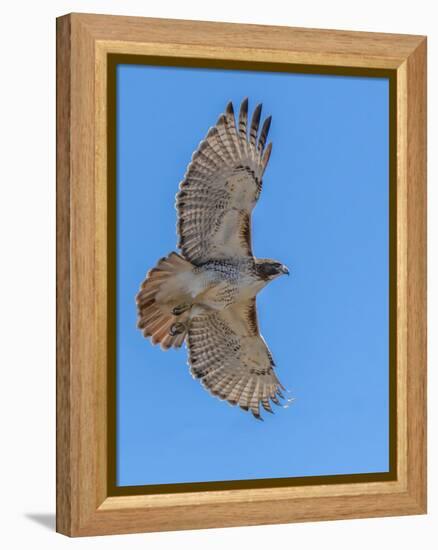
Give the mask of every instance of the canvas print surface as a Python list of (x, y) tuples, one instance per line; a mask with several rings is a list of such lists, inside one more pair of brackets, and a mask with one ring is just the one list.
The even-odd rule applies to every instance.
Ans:
[(389, 83), (387, 78), (118, 64), (116, 72), (116, 482), (119, 487), (201, 482), (375, 473), (389, 471)]

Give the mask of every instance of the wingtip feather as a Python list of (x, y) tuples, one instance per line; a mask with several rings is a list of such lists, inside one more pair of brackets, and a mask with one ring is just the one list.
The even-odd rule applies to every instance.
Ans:
[(260, 121), (262, 108), (262, 104), (260, 103), (255, 108), (252, 116), (250, 132), (250, 142), (253, 147), (255, 147), (256, 143), (257, 135), (258, 130)]
[(234, 109), (232, 101), (229, 101), (226, 106), (226, 110), (225, 111), (226, 113), (234, 116)]

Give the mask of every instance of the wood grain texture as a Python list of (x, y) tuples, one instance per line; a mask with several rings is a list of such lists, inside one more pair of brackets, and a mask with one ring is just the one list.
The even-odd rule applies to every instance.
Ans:
[(334, 57), (339, 56), (342, 60), (367, 57), (367, 63), (372, 64), (373, 57), (379, 64), (385, 62), (387, 67), (396, 67), (404, 61), (421, 41), (422, 37), (411, 35), (309, 29), (277, 26), (207, 22), (104, 15), (80, 14), (74, 13), (71, 19), (77, 24), (82, 24), (97, 41), (108, 40), (116, 44), (117, 41), (144, 44), (173, 44), (179, 49), (185, 45), (193, 48), (197, 46), (222, 49), (225, 54), (228, 49), (240, 49), (249, 50), (250, 56), (254, 55), (254, 50), (261, 50), (266, 53), (285, 51), (288, 55), (295, 54), (314, 57), (312, 63), (321, 61), (325, 64), (331, 64)]
[(408, 183), (407, 194), (407, 273), (408, 281), (407, 304), (408, 327), (407, 334), (407, 357), (408, 369), (407, 373), (408, 417), (407, 434), (408, 488), (409, 492), (425, 512), (427, 505), (426, 488), (426, 394), (427, 314), (426, 289), (427, 285), (426, 244), (427, 218), (426, 197), (427, 193), (426, 184), (426, 113), (427, 97), (426, 79), (427, 69), (426, 40), (424, 40), (406, 61), (407, 93), (407, 179)]
[(261, 502), (253, 502), (249, 494), (244, 503), (217, 503), (213, 501), (205, 504), (145, 508), (141, 507), (128, 510), (120, 510), (116, 509), (109, 511), (98, 510), (86, 525), (74, 535), (81, 536), (144, 532), (229, 527), (243, 525), (256, 525), (373, 517), (398, 516), (422, 513), (421, 509), (413, 505), (411, 497), (407, 493), (342, 496), (327, 498), (319, 497), (278, 501), (276, 492), (272, 491), (270, 497)]
[[(426, 415), (425, 411), (426, 363), (426, 135), (425, 108), (426, 43), (424, 37), (275, 27), (73, 14), (57, 20), (57, 435), (57, 531), (72, 536), (228, 526), (424, 513), (426, 508)], [(383, 68), (397, 70), (397, 435), (397, 481), (222, 491), (161, 495), (107, 496), (107, 345), (107, 201), (106, 78), (108, 53), (118, 53), (356, 67)]]
[(56, 211), (57, 220), (56, 227), (56, 252), (57, 274), (56, 297), (57, 308), (56, 313), (57, 334), (56, 343), (57, 368), (56, 373), (57, 392), (56, 407), (56, 420), (57, 456), (56, 469), (57, 491), (57, 510), (63, 511), (56, 516), (56, 527), (58, 531), (68, 533), (71, 514), (71, 481), (70, 476), (72, 466), (70, 452), (71, 447), (70, 412), (71, 408), (70, 391), (70, 286), (71, 282), (70, 273), (70, 138), (71, 124), (70, 109), (71, 101), (70, 90), (71, 86), (70, 75), (71, 60), (70, 35), (70, 19), (66, 17), (57, 20), (57, 101), (56, 106), (57, 128), (57, 162), (56, 166), (57, 188)]
[(407, 314), (407, 291), (408, 287), (407, 266), (407, 157), (407, 101), (406, 78), (406, 62), (397, 69), (397, 180), (396, 201), (397, 233), (396, 237), (397, 245), (397, 339), (396, 343), (397, 365), (397, 440), (398, 462), (398, 479), (405, 479), (405, 491), (407, 488), (407, 367), (407, 350), (406, 346), (408, 325)]
[(58, 37), (57, 62), (58, 72), (57, 91), (59, 105), (57, 123), (58, 147), (58, 209), (57, 213), (58, 235), (58, 266), (69, 265), (57, 273), (58, 299), (57, 306), (58, 318), (62, 320), (64, 326), (58, 325), (57, 398), (58, 407), (57, 486), (57, 530), (72, 535), (93, 513), (97, 506), (96, 486), (100, 472), (96, 457), (95, 444), (104, 434), (97, 434), (96, 421), (106, 411), (97, 407), (96, 312), (95, 302), (96, 272), (95, 242), (96, 238), (95, 191), (95, 164), (94, 41), (80, 26), (74, 24), (70, 15), (57, 19)]

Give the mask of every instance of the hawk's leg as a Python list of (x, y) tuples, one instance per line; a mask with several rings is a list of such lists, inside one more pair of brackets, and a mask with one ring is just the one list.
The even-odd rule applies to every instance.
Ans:
[(186, 331), (187, 327), (187, 323), (177, 322), (170, 327), (169, 333), (171, 336), (175, 336), (179, 334), (181, 334)]
[(173, 308), (172, 313), (173, 315), (178, 316), (184, 313), (190, 309), (191, 309), (192, 305), (187, 303), (183, 303)]

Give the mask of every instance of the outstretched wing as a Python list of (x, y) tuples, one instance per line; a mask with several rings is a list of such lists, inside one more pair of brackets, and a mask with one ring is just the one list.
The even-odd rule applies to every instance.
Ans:
[(261, 112), (261, 105), (257, 105), (252, 116), (249, 135), (247, 135), (248, 115), (248, 99), (242, 101), (237, 128), (231, 101), (227, 106), (225, 113), (220, 116), (215, 127), (211, 128), (193, 155), (176, 198), (176, 206), (178, 213), (178, 222), (179, 246), (185, 258), (197, 265), (212, 259), (245, 257), (252, 256), (251, 241), (251, 212), (257, 201), (262, 187), (262, 177), (269, 159), (272, 143), (265, 148), (266, 140), (270, 125), (271, 116), (264, 121), (259, 137), (257, 137)]
[(271, 399), (275, 404), (280, 405), (279, 397), (284, 398), (280, 390), (284, 388), (273, 371), (275, 366), (270, 352), (258, 329), (255, 298), (248, 301), (211, 314), (192, 318), (188, 334), (189, 361), (191, 374), (200, 380), (204, 387), (214, 395), (234, 405), (239, 405), (242, 409), (251, 411), (255, 417), (260, 419), (260, 403), (266, 411), (273, 412), (270, 403)]

